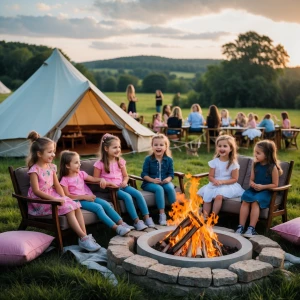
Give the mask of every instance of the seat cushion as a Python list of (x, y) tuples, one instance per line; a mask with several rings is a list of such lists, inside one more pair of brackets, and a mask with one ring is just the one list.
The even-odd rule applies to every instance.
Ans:
[(283, 238), (297, 245), (300, 245), (300, 217), (278, 225), (270, 229), (274, 231)]
[(8, 232), (0, 233), (0, 265), (5, 265), (12, 266), (21, 265), (32, 260), (36, 258), (40, 255), (48, 248), (52, 241), (53, 241), (54, 237), (43, 233), (30, 231), (12, 231)]

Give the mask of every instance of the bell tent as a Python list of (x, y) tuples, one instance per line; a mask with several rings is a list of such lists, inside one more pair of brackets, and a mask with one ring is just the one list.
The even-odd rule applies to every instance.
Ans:
[(62, 129), (68, 125), (75, 125), (79, 127), (89, 126), (97, 129), (115, 127), (120, 130), (127, 144), (134, 151), (139, 152), (148, 151), (151, 147), (151, 138), (154, 134), (153, 132), (138, 122), (124, 111), (104, 94), (84, 76), (55, 48), (52, 54), (34, 74), (17, 90), (0, 105), (0, 156), (15, 156), (13, 157), (27, 156), (30, 142), (26, 139), (29, 132), (33, 130), (37, 131), (41, 136), (46, 136), (57, 142), (62, 134)]
[(8, 88), (0, 81), (0, 94), (7, 94), (11, 93), (11, 90)]

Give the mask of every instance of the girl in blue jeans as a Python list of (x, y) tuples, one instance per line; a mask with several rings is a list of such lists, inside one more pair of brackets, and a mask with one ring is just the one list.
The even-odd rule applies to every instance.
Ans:
[[(120, 139), (117, 137), (106, 133), (101, 139), (99, 155), (99, 160), (94, 165), (94, 177), (100, 178), (100, 188), (113, 187), (118, 187), (117, 196), (120, 199), (124, 201), (127, 210), (130, 216), (134, 221), (134, 228), (137, 230), (143, 230), (149, 227), (156, 227), (152, 219), (149, 215), (148, 207), (144, 198), (140, 192), (134, 188), (128, 185), (129, 176), (128, 176), (126, 168), (126, 161), (120, 157), (121, 153), (121, 148)], [(133, 200), (134, 198), (143, 216), (144, 221), (139, 219)]]
[(161, 134), (155, 134), (152, 139), (152, 154), (146, 157), (143, 166), (143, 170), (141, 176), (144, 180), (141, 186), (143, 190), (155, 193), (155, 197), (157, 206), (159, 210), (159, 225), (167, 225), (165, 210), (165, 192), (168, 198), (168, 202), (171, 204), (176, 201), (176, 197), (175, 188), (172, 182), (171, 182), (174, 177), (173, 159), (171, 157), (171, 153), (169, 149), (169, 140), (165, 135)]
[(85, 183), (85, 180), (96, 182), (100, 182), (100, 179), (90, 176), (85, 172), (80, 170), (80, 157), (76, 152), (66, 151), (61, 152), (60, 167), (60, 173), (59, 175), (60, 183), (64, 191), (65, 195), (74, 200), (79, 200), (83, 209), (93, 212), (97, 215), (99, 219), (109, 227), (116, 231), (118, 235), (122, 236), (128, 233), (133, 228), (125, 223), (120, 216), (111, 206), (107, 201), (96, 197)]

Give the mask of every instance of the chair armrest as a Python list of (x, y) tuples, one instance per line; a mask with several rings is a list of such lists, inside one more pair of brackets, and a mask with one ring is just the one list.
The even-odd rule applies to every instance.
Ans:
[(180, 178), (184, 178), (185, 177), (185, 173), (179, 172), (175, 171), (177, 172), (174, 172), (174, 175)]
[(137, 180), (144, 181), (143, 178), (137, 175), (129, 175), (129, 178), (132, 179)]
[(203, 173), (197, 174), (192, 175), (192, 177), (199, 178), (207, 177), (209, 175), (208, 171), (207, 173)]
[(274, 188), (270, 188), (269, 191), (276, 192), (284, 191), (285, 190), (289, 189), (292, 185), (290, 184), (288, 185), (286, 185)]
[(36, 199), (19, 195), (18, 195), (14, 193), (13, 192), (12, 196), (18, 199), (26, 202), (35, 203), (45, 204), (58, 205), (62, 205), (64, 202), (64, 200), (54, 200), (40, 199)]

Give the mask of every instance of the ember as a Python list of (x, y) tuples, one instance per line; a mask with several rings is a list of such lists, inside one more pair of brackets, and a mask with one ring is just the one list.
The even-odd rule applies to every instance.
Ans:
[(230, 247), (224, 247), (218, 240), (218, 236), (213, 231), (213, 226), (218, 222), (218, 217), (213, 214), (206, 220), (204, 220), (204, 215), (199, 211), (203, 201), (201, 197), (197, 195), (199, 180), (200, 179), (194, 178), (190, 175), (186, 175), (189, 179), (189, 190), (190, 198), (188, 201), (183, 194), (177, 194), (177, 201), (172, 206), (172, 210), (169, 214), (172, 220), (168, 220), (168, 225), (177, 225), (176, 229), (172, 232), (171, 232), (155, 245), (152, 247), (155, 249), (162, 252), (178, 256), (212, 258), (210, 257), (222, 256), (224, 251), (225, 256), (236, 251), (233, 249), (227, 249)]

